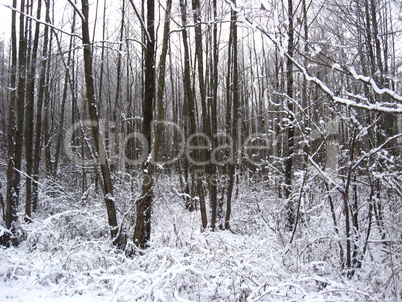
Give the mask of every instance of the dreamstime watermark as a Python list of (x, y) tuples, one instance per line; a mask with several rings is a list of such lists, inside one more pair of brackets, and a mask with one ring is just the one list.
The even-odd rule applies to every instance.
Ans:
[[(170, 139), (173, 145), (171, 146), (175, 154), (165, 155), (163, 159), (159, 159), (155, 164), (160, 165), (166, 165), (173, 164), (184, 157), (191, 164), (197, 166), (204, 166), (211, 164), (219, 166), (223, 166), (235, 163), (237, 158), (245, 159), (250, 165), (260, 165), (263, 161), (263, 151), (268, 152), (270, 148), (270, 142), (266, 133), (254, 133), (245, 138), (241, 138), (241, 123), (238, 124), (238, 131), (239, 135), (234, 139), (230, 133), (224, 132), (219, 132), (209, 136), (205, 133), (197, 132), (186, 136), (186, 132), (177, 123), (166, 121), (153, 121), (151, 125), (151, 140), (153, 143), (156, 130), (158, 135)], [(107, 138), (107, 151), (109, 160), (119, 167), (132, 166), (137, 166), (143, 164), (149, 156), (151, 149), (147, 139), (144, 134), (138, 131), (126, 132), (117, 132), (117, 128), (115, 123), (102, 121), (98, 126), (103, 138)], [(81, 153), (74, 144), (75, 139), (81, 130), (97, 126), (96, 122), (91, 120), (83, 120), (72, 125), (67, 131), (64, 140), (64, 151), (68, 158), (75, 164), (84, 167), (93, 167), (97, 165), (98, 161), (107, 157), (91, 158), (84, 158)], [(198, 155), (205, 152), (209, 153), (208, 160)], [(87, 136), (88, 146), (91, 145), (92, 136)], [(136, 150), (135, 154), (137, 158), (132, 158), (129, 154), (133, 154), (132, 150)], [(167, 149), (162, 144), (160, 150)], [(97, 150), (98, 154), (106, 150)]]

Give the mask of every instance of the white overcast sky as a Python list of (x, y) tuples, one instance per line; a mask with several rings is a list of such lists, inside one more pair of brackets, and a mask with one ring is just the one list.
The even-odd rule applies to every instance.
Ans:
[[(4, 40), (7, 44), (11, 33), (10, 29), (11, 27), (11, 9), (7, 7), (12, 5), (12, 0), (0, 0), (0, 40)], [(67, 24), (67, 28), (63, 28), (69, 33), (71, 24), (70, 26), (68, 20), (63, 20), (63, 18), (67, 18), (72, 14), (65, 14), (66, 8), (70, 12), (72, 12), (72, 6), (66, 1), (55, 1), (55, 19), (56, 19), (54, 23), (56, 27), (60, 27), (62, 23)], [(120, 1), (119, 0), (115, 1), (107, 1), (107, 7), (106, 14), (109, 21), (115, 23), (120, 16)], [(96, 0), (90, 1), (90, 22), (93, 23), (95, 19), (96, 4)], [(98, 14), (98, 26), (100, 26), (102, 18), (103, 12), (103, 1), (99, 1)], [(43, 2), (42, 7), (42, 15), (41, 20), (44, 20), (45, 7)], [(17, 28), (18, 26), (19, 15), (17, 13)], [(81, 8), (81, 4), (78, 2), (77, 7)], [(36, 5), (33, 10), (35, 10), (34, 15), (36, 14)], [(19, 7), (19, 0), (16, 6)], [(100, 33), (100, 30), (96, 31)]]
[[(6, 45), (9, 44), (9, 38), (11, 34), (10, 27), (11, 29), (11, 9), (4, 6), (10, 6), (13, 2), (10, 0), (0, 0), (0, 40), (4, 41)], [(399, 71), (402, 72), (402, 47), (397, 47), (402, 44), (402, 1), (400, 8), (394, 1), (395, 15), (395, 19), (394, 30), (398, 32), (395, 38), (396, 46), (396, 59), (399, 66)], [(72, 12), (72, 8), (67, 0), (62, 1), (58, 0), (55, 3), (55, 25), (58, 27), (65, 25), (64, 30), (68, 32), (71, 30), (69, 20), (62, 18), (68, 18), (72, 14), (65, 11)], [(119, 23), (121, 0), (108, 0), (107, 3), (107, 8), (106, 13), (108, 20), (108, 25), (116, 24), (116, 29)], [(98, 12), (98, 16), (97, 31), (97, 36), (94, 40), (102, 40), (100, 35), (103, 10), (103, 0), (98, 1), (96, 0), (90, 0), (90, 21), (93, 25), (95, 19), (96, 3), (99, 2)], [(42, 15), (42, 20), (44, 19), (43, 14), (45, 8), (43, 4)], [(114, 30), (113, 26), (109, 27), (110, 33)], [(76, 6), (80, 7), (80, 0)], [(19, 16), (17, 13), (17, 25)], [(18, 6), (20, 1), (16, 1)], [(139, 2), (135, 0), (134, 3)]]
[(1, 28), (0, 30), (1, 40), (6, 40), (9, 35), (10, 35), (11, 15), (11, 10), (3, 6), (6, 5), (10, 5), (11, 1), (4, 0), (0, 0), (0, 16)]

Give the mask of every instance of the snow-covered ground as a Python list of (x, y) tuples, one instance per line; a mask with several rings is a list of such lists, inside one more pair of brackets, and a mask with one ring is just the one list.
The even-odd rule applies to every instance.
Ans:
[[(392, 276), (391, 269), (377, 265), (375, 254), (351, 280), (342, 273), (336, 260), (336, 244), (334, 250), (325, 250), (333, 245), (330, 238), (331, 228), (314, 229), (314, 223), (325, 225), (325, 215), (312, 219), (310, 230), (303, 226), (309, 234), (301, 233), (293, 245), (287, 246), (289, 234), (278, 229), (281, 207), (272, 193), (262, 189), (250, 189), (242, 185), (233, 212), (232, 231), (200, 232), (199, 211), (190, 212), (183, 208), (183, 201), (166, 185), (159, 189), (153, 211), (153, 225), (151, 246), (142, 255), (126, 256), (111, 245), (108, 236), (105, 210), (100, 198), (91, 193), (85, 203), (67, 197), (63, 206), (55, 206), (48, 200), (46, 212), (53, 207), (59, 209), (52, 216), (39, 214), (33, 223), (22, 226), (27, 239), (17, 248), (0, 248), (0, 301), (211, 301), (380, 301), (397, 301), (396, 289), (402, 287), (399, 279)], [(53, 201), (61, 204), (60, 196)], [(118, 202), (123, 200), (123, 195), (118, 198)]]

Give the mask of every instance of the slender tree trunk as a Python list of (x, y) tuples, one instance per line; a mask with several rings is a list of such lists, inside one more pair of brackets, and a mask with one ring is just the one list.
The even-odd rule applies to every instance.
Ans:
[(345, 223), (346, 243), (346, 266), (348, 270), (347, 274), (349, 278), (353, 275), (353, 271), (351, 270), (352, 266), (352, 258), (351, 235), (352, 237), (350, 222), (350, 211), (349, 200), (348, 191), (346, 191), (342, 194), (343, 206), (344, 207)]
[[(302, 0), (303, 21), (304, 39), (304, 55), (305, 57), (304, 64), (306, 67), (308, 63), (309, 49), (309, 33), (307, 7), (306, 0)], [(311, 108), (310, 99), (308, 93), (308, 81), (304, 76), (303, 80), (302, 93), (302, 105), (305, 109), (308, 116), (310, 116), (310, 106)], [(308, 156), (310, 152), (310, 147), (308, 143), (305, 143), (303, 146), (304, 151), (303, 164), (307, 166), (308, 160)], [(305, 119), (304, 129), (310, 128), (309, 119)]]
[(117, 61), (117, 72), (116, 87), (116, 91), (113, 110), (112, 114), (112, 118), (113, 122), (117, 122), (117, 109), (119, 108), (121, 91), (121, 77), (122, 61), (123, 39), (125, 20), (125, 1), (123, 1), (123, 5), (121, 15), (122, 13), (121, 21), (120, 34), (119, 49)]
[[(20, 14), (19, 34), (18, 67), (18, 75), (17, 98), (17, 103), (16, 107), (17, 113), (17, 126), (15, 140), (15, 155), (14, 153), (15, 171), (14, 181), (16, 195), (18, 201), (20, 192), (20, 175), (22, 159), (23, 142), (24, 124), (25, 101), (26, 77), (26, 47), (25, 22), (25, 16), (22, 14)], [(25, 11), (25, 0), (22, 0), (20, 4), (20, 10), (23, 14)]]
[(104, 200), (106, 205), (111, 236), (114, 244), (120, 244), (120, 238), (117, 237), (118, 233), (118, 227), (115, 204), (114, 202), (113, 187), (112, 180), (103, 140), (99, 125), (99, 119), (96, 100), (95, 97), (95, 92), (94, 81), (92, 71), (92, 56), (89, 31), (89, 5), (88, 0), (82, 0), (82, 11), (83, 17), (82, 24), (82, 38), (84, 50), (84, 61), (86, 90), (86, 97), (88, 106), (88, 110), (90, 118), (94, 123), (92, 127), (92, 132), (100, 166), (103, 180), (104, 194)]
[[(340, 234), (336, 216), (335, 208), (332, 196), (331, 195), (328, 183), (326, 182), (325, 181), (325, 185), (328, 196), (329, 206), (330, 204), (331, 215), (334, 227), (334, 230), (337, 236), (338, 238)], [(338, 243), (339, 249), (340, 263), (342, 264), (342, 268), (344, 265), (344, 253), (341, 242), (339, 240)]]
[(374, 48), (373, 50), (372, 37), (371, 22), (370, 13), (369, 0), (364, 0), (365, 11), (366, 25), (365, 23), (366, 29), (366, 47), (368, 51), (368, 55), (370, 62), (370, 70), (373, 75), (374, 75), (375, 71), (375, 65), (376, 65), (375, 61)]
[[(0, 200), (1, 214), (1, 218), (4, 220), (2, 221), (6, 221), (6, 205), (4, 201), (4, 198), (2, 192), (0, 192)], [(3, 238), (1, 236), (0, 238), (0, 245), (4, 245), (2, 243)], [(1, 191), (3, 184), (2, 186), (2, 182), (0, 182), (0, 189)]]
[[(342, 193), (343, 204), (344, 206), (345, 223), (346, 245), (346, 263), (347, 275), (349, 279), (354, 275), (355, 271), (354, 269), (357, 265), (358, 261), (357, 248), (354, 237), (355, 232), (358, 232), (358, 226), (357, 222), (358, 218), (357, 208), (357, 204), (350, 204), (350, 189), (352, 185), (353, 178), (351, 166), (348, 166), (347, 173), (345, 183), (345, 187)], [(349, 161), (351, 164), (355, 160), (354, 155), (356, 151), (356, 144), (357, 130), (354, 130), (351, 138), (349, 144), (350, 156)]]
[[(239, 129), (238, 128), (239, 124), (238, 122), (240, 113), (239, 98), (238, 63), (238, 52), (237, 23), (237, 12), (232, 8), (231, 15), (231, 22), (232, 50), (232, 57), (233, 67), (232, 71), (228, 70), (228, 72), (233, 72), (233, 80), (229, 88), (232, 94), (232, 106), (231, 111), (232, 115), (231, 120), (231, 135), (233, 139), (233, 148), (230, 161), (228, 170), (229, 178), (228, 188), (227, 195), (227, 204), (225, 220), (225, 229), (230, 229), (230, 220), (232, 208), (232, 199), (233, 191), (235, 180), (236, 166), (237, 162), (237, 155), (236, 157), (238, 147), (236, 143)], [(232, 0), (233, 7), (236, 7), (236, 0)]]
[[(49, 27), (45, 26), (43, 42), (42, 57), (43, 57), (41, 65), (41, 73), (39, 78), (37, 103), (36, 112), (36, 121), (35, 138), (35, 142), (33, 160), (33, 177), (32, 200), (32, 210), (35, 212), (37, 208), (38, 200), (38, 191), (39, 169), (41, 153), (42, 127), (42, 112), (43, 102), (47, 76), (46, 77), (47, 66), (49, 63), (49, 58), (47, 58), (49, 41)], [(49, 1), (45, 1), (46, 9), (46, 22), (50, 24), (50, 5)]]
[[(58, 166), (60, 158), (61, 147), (63, 139), (63, 135), (65, 115), (66, 102), (68, 94), (69, 81), (71, 83), (70, 76), (72, 51), (68, 51), (67, 63), (64, 63), (66, 68), (62, 99), (58, 127), (55, 153), (54, 158), (53, 177), (56, 177), (57, 175)], [(74, 12), (72, 21), (71, 32), (75, 31), (76, 14)], [(70, 38), (69, 47), (70, 50), (73, 49), (73, 39), (72, 35)], [(61, 53), (61, 45), (59, 45), (59, 49)], [(63, 61), (65, 59), (62, 57)]]
[[(217, 122), (218, 114), (217, 110), (218, 90), (218, 78), (219, 74), (218, 67), (219, 59), (218, 46), (218, 38), (217, 15), (217, 1), (213, 0), (213, 17), (214, 19), (212, 33), (213, 37), (212, 52), (211, 65), (212, 63), (212, 76), (211, 80), (212, 92), (212, 97), (207, 98), (209, 99), (208, 105), (210, 108), (210, 125), (211, 123), (210, 135), (214, 134), (218, 132), (218, 120)], [(217, 219), (222, 219), (222, 207), (218, 207), (217, 195), (218, 185), (219, 184), (215, 184), (211, 181), (209, 181), (209, 187), (210, 199), (213, 211), (211, 219), (211, 226), (214, 230)], [(218, 172), (217, 166), (213, 163), (211, 158), (210, 166), (208, 171), (210, 176)], [(212, 147), (214, 151), (217, 145), (217, 140), (212, 137), (210, 137), (212, 141)]]
[[(294, 142), (294, 130), (293, 123), (294, 119), (293, 114), (293, 102), (289, 100), (287, 108), (289, 112), (287, 117), (289, 121), (289, 124), (287, 130), (287, 150), (285, 160), (285, 197), (287, 200), (290, 196), (292, 191), (292, 168), (293, 164)], [(293, 0), (288, 0), (288, 52), (289, 56), (286, 63), (287, 70), (286, 77), (287, 97), (292, 100), (293, 97), (293, 68), (292, 59), (294, 51), (294, 23)], [(288, 224), (291, 229), (295, 221), (295, 214), (293, 203), (292, 205), (289, 199), (287, 208)]]
[[(195, 52), (197, 63), (198, 78), (201, 103), (202, 114), (201, 116), (203, 132), (210, 138), (212, 137), (211, 133), (210, 120), (208, 113), (207, 106), (206, 86), (205, 82), (204, 71), (203, 46), (201, 22), (201, 9), (199, 0), (192, 0), (193, 18), (195, 25), (194, 29), (195, 31)], [(197, 187), (199, 192), (201, 217), (206, 217), (205, 195), (201, 180), (197, 180)], [(212, 212), (211, 226), (213, 230), (215, 229), (216, 217), (216, 200), (211, 200)], [(211, 164), (207, 164), (205, 168), (206, 178), (209, 181), (211, 174), (212, 176)], [(205, 162), (209, 161), (208, 156), (209, 152), (205, 152), (205, 150), (199, 154), (201, 160)]]
[[(379, 75), (372, 74), (376, 78), (380, 88), (389, 88), (387, 84), (388, 80), (384, 76), (384, 65), (382, 57), (381, 43), (379, 33), (379, 29), (377, 13), (378, 13), (377, 7), (378, 5), (376, 0), (370, 0), (370, 4), (366, 4), (370, 7), (370, 17), (366, 20), (371, 20), (372, 32), (372, 41), (373, 45), (368, 46), (375, 49), (369, 54), (373, 56), (373, 61), (376, 62), (375, 67), (375, 72), (378, 73), (379, 71)], [(397, 119), (395, 114), (389, 113), (381, 113), (381, 126), (383, 134), (379, 134), (378, 139), (378, 143), (381, 144), (388, 138), (396, 134), (397, 134)], [(396, 156), (397, 155), (394, 150), (397, 148), (390, 148), (391, 147), (395, 147), (395, 143), (393, 142), (388, 145), (388, 146)], [(389, 102), (386, 96), (379, 96), (379, 101)], [(384, 56), (384, 61), (388, 60)], [(375, 54), (375, 60), (374, 59), (374, 52)], [(369, 24), (366, 26), (370, 26), (370, 22)], [(389, 35), (385, 35), (386, 37)], [(384, 44), (384, 48), (386, 47)]]
[[(50, 178), (52, 174), (52, 170), (51, 149), (51, 138), (50, 107), (51, 103), (50, 96), (50, 90), (52, 89), (52, 85), (48, 85), (44, 90), (44, 106), (43, 113), (44, 117), (43, 126), (44, 134), (43, 138), (44, 142), (44, 156), (46, 176)], [(52, 76), (51, 74), (51, 68), (50, 64), (47, 64), (47, 70), (45, 71), (47, 79), (47, 81), (50, 81)], [(49, 59), (51, 56), (52, 52), (50, 46), (49, 51)]]
[[(10, 100), (8, 114), (8, 125), (7, 138), (8, 148), (7, 185), (5, 219), (6, 227), (9, 232), (4, 232), (0, 238), (0, 244), (4, 246), (11, 246), (11, 241), (15, 241), (13, 236), (14, 230), (14, 224), (17, 220), (17, 216), (18, 200), (16, 192), (15, 179), (15, 163), (14, 159), (15, 153), (16, 117), (16, 102), (17, 94), (16, 96), (17, 74), (17, 49), (16, 26), (16, 11), (12, 9), (11, 34), (11, 59), (10, 82), (11, 91), (10, 94)], [(12, 6), (15, 10), (17, 6), (17, 1), (13, 0)]]
[[(188, 41), (187, 32), (185, 28), (182, 29), (182, 34), (184, 50), (184, 90), (185, 98), (186, 102), (184, 110), (188, 111), (188, 115), (190, 124), (190, 131), (193, 135), (197, 132), (196, 119), (196, 108), (192, 86), (191, 81), (190, 56)], [(202, 227), (204, 230), (207, 226), (207, 217), (204, 192), (202, 185), (202, 180), (200, 175), (196, 175), (196, 168), (192, 163), (191, 168), (191, 172), (196, 182), (197, 191), (199, 196)], [(183, 26), (187, 26), (186, 9), (186, 5), (185, 0), (180, 0), (181, 11), (181, 15)], [(197, 149), (195, 156), (196, 161), (200, 161), (201, 157)], [(195, 146), (200, 146), (197, 137), (195, 140)]]
[(204, 76), (204, 70), (203, 47), (202, 35), (201, 20), (201, 11), (200, 4), (199, 0), (192, 0), (193, 18), (195, 25), (194, 29), (195, 31), (195, 58), (197, 62), (197, 67), (199, 87), (200, 94), (201, 100), (202, 118), (202, 122), (203, 132), (208, 135), (210, 131), (209, 119), (207, 117), (206, 94), (206, 88)]
[[(39, 35), (40, 23), (37, 21), (35, 28), (34, 40), (33, 42), (30, 63), (28, 67), (29, 69), (27, 76), (26, 101), (25, 128), (25, 146), (26, 168), (26, 185), (25, 220), (29, 222), (32, 215), (32, 187), (33, 165), (33, 156), (34, 148), (33, 150), (34, 108), (35, 80), (36, 73), (37, 51), (38, 53)], [(37, 15), (36, 17), (39, 21), (41, 15), (42, 1), (38, 1)]]
[[(164, 92), (166, 84), (166, 60), (168, 51), (170, 31), (170, 17), (172, 6), (172, 0), (167, 0), (165, 14), (163, 35), (162, 48), (159, 61), (159, 73), (157, 91), (157, 121), (163, 121), (165, 116), (164, 106), (163, 100)], [(154, 144), (155, 154), (158, 154), (162, 136), (157, 134), (159, 134), (164, 130), (156, 125), (155, 141)]]
[[(181, 18), (183, 28), (181, 30), (184, 50), (183, 59), (183, 89), (184, 101), (182, 105), (183, 119), (183, 129), (187, 136), (189, 132), (194, 133), (196, 126), (195, 109), (193, 89), (191, 78), (190, 57), (190, 52), (188, 42), (188, 36), (186, 28), (187, 24), (187, 16), (186, 5), (187, 1), (183, 0), (180, 0)], [(194, 196), (190, 186), (193, 182), (193, 177), (190, 181), (190, 174), (194, 175), (192, 166), (191, 168), (188, 159), (183, 159), (184, 179), (184, 188), (186, 196), (186, 202), (185, 206), (189, 211), (193, 211), (196, 209), (196, 205)]]
[(153, 106), (155, 98), (155, 44), (155, 7), (154, 0), (147, 0), (147, 7), (146, 40), (145, 66), (145, 87), (144, 96), (142, 104), (143, 114), (143, 118), (142, 133), (146, 138), (148, 146), (148, 156), (146, 160), (143, 164), (143, 180), (141, 192), (141, 196), (137, 202), (137, 215), (133, 241), (136, 246), (142, 248), (146, 248), (150, 239), (151, 231), (151, 211), (153, 196), (153, 187), (155, 182), (154, 175), (154, 166), (152, 160), (152, 141), (151, 137), (153, 114)]

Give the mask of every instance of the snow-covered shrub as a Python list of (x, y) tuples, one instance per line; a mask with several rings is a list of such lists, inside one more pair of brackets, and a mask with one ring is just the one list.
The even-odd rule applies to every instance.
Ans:
[[(20, 225), (27, 237), (18, 248), (0, 249), (0, 278), (6, 287), (22, 287), (31, 294), (41, 290), (43, 297), (80, 297), (89, 301), (336, 301), (393, 301), (397, 294), (396, 289), (400, 288), (400, 248), (396, 245), (370, 244), (361, 269), (357, 270), (353, 279), (349, 280), (343, 273), (339, 257), (339, 243), (345, 240), (342, 221), (342, 208), (336, 193), (332, 192), (340, 231), (336, 235), (327, 196), (322, 194), (325, 187), (313, 171), (309, 171), (302, 191), (304, 173), (300, 174), (292, 201), (301, 203), (298, 224), (291, 244), (293, 230), (285, 230), (284, 215), (285, 201), (281, 199), (263, 183), (239, 183), (238, 192), (233, 201), (233, 215), (230, 231), (200, 232), (201, 219), (199, 211), (189, 212), (185, 207), (184, 201), (177, 193), (180, 186), (176, 177), (161, 177), (155, 189), (155, 196), (150, 247), (141, 253), (129, 257), (112, 246), (102, 196), (92, 186), (83, 194), (74, 190), (64, 191), (55, 183), (43, 188), (40, 194), (42, 204), (32, 223)], [(116, 179), (116, 204), (119, 211), (119, 219), (131, 207), (137, 188), (131, 189), (132, 183), (123, 179)], [(131, 241), (134, 213), (127, 220), (124, 230)], [(380, 234), (373, 230), (373, 241)], [(399, 215), (388, 211), (386, 215)]]

